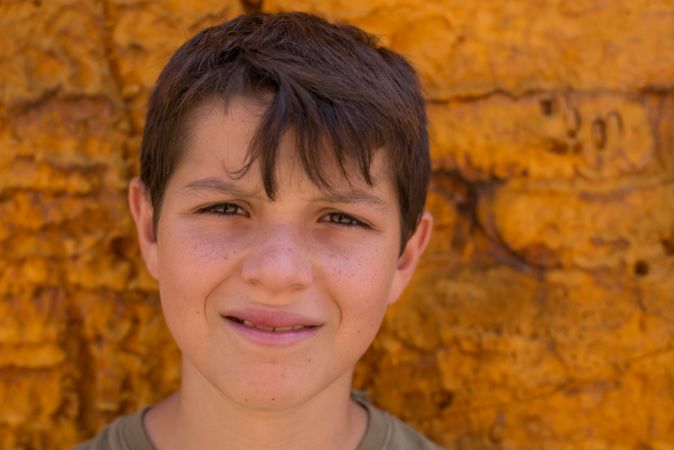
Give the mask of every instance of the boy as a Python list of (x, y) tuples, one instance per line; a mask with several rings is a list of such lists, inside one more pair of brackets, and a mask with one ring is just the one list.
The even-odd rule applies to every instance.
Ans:
[(150, 101), (141, 154), (141, 176), (130, 184), (129, 200), (146, 266), (158, 281), (163, 312), (169, 328), (183, 355), (181, 389), (148, 410), (116, 420), (97, 438), (79, 449), (361, 449), (437, 449), (435, 445), (351, 392), (352, 370), (375, 336), (387, 306), (399, 298), (427, 244), (431, 228), (431, 216), (423, 211), (430, 169), (425, 111), (415, 72), (400, 56), (377, 46), (372, 38), (354, 27), (330, 24), (306, 13), (243, 16), (199, 33), (177, 50), (161, 73)]

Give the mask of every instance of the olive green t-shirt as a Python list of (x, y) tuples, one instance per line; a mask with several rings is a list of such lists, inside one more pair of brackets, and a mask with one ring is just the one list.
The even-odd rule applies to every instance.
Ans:
[[(441, 448), (429, 441), (409, 426), (372, 405), (362, 393), (353, 393), (352, 398), (365, 408), (368, 414), (368, 425), (364, 436), (356, 450), (441, 450)], [(136, 413), (118, 418), (104, 429), (98, 436), (77, 446), (72, 450), (154, 450), (144, 430), (142, 422), (143, 414), (150, 408), (146, 408)]]

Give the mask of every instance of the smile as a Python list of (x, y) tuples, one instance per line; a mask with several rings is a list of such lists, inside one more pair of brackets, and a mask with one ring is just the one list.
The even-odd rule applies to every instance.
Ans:
[(323, 328), (324, 322), (320, 320), (307, 315), (286, 311), (251, 308), (244, 308), (220, 312), (220, 316), (229, 329), (244, 340), (257, 346), (270, 347), (288, 347), (311, 341)]
[(307, 328), (315, 328), (317, 325), (304, 325), (282, 326), (268, 326), (257, 324), (251, 321), (246, 319), (242, 319), (234, 316), (226, 316), (226, 320), (227, 319), (245, 326), (251, 328), (274, 333), (283, 333), (287, 332), (298, 331)]

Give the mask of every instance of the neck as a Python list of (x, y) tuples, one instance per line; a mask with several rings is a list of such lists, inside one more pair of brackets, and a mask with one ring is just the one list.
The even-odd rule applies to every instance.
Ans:
[(180, 389), (148, 412), (145, 417), (145, 427), (154, 447), (158, 450), (185, 449), (241, 450), (304, 449), (355, 449), (363, 436), (367, 425), (367, 413), (350, 398), (352, 372), (347, 373), (322, 391), (296, 405), (270, 410), (250, 408), (226, 397), (196, 371), (183, 370), (183, 381)]

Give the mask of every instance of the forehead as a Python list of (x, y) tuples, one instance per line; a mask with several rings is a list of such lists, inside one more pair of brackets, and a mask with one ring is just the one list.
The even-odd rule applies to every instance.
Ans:
[(245, 98), (235, 97), (227, 103), (221, 100), (208, 100), (197, 106), (189, 115), (186, 121), (184, 153), (183, 158), (189, 160), (211, 156), (226, 157), (227, 161), (246, 158), (250, 148), (250, 144), (255, 134), (266, 109), (264, 103), (256, 98)]
[(311, 149), (311, 162), (302, 161), (297, 148), (297, 137), (292, 126), (283, 131), (272, 166), (267, 166), (265, 153), (272, 150), (263, 146), (255, 156), (252, 145), (271, 98), (265, 95), (255, 96), (236, 95), (227, 102), (217, 99), (203, 102), (191, 112), (186, 122), (186, 130), (182, 156), (177, 171), (185, 166), (206, 165), (215, 170), (220, 169), (233, 178), (260, 180), (270, 176), (270, 171), (280, 182), (307, 176), (316, 187), (325, 192), (343, 189), (347, 186), (354, 189), (370, 189), (379, 185), (392, 183), (390, 165), (386, 161), (386, 152), (382, 149), (375, 150), (369, 170), (371, 184), (367, 182), (359, 162), (353, 157), (343, 156), (341, 162), (332, 147), (327, 142), (324, 147)]

